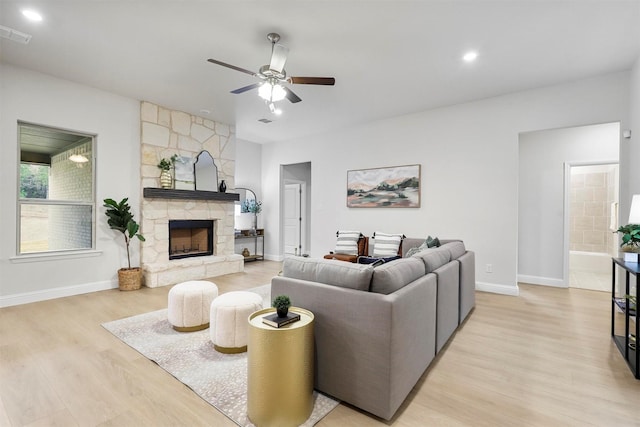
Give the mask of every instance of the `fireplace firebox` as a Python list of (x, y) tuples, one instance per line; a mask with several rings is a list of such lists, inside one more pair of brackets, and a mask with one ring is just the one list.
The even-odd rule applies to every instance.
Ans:
[(169, 220), (169, 260), (193, 257), (214, 255), (213, 238), (213, 220)]

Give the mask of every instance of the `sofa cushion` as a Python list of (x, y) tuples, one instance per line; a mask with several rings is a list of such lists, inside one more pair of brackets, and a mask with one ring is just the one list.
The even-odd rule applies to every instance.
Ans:
[(443, 247), (437, 248), (431, 248), (413, 255), (413, 257), (418, 258), (422, 260), (424, 264), (426, 274), (430, 273), (447, 263), (451, 260), (451, 255), (450, 251)]
[(427, 247), (431, 248), (433, 247), (437, 247), (441, 246), (441, 243), (438, 237), (433, 238), (429, 235), (426, 240)]
[(428, 248), (426, 240), (419, 246), (411, 248), (407, 251), (405, 256), (408, 257), (410, 257), (414, 255), (419, 252)]
[(389, 257), (397, 255), (399, 251), (400, 245), (404, 236), (401, 234), (390, 234), (379, 232), (374, 232), (374, 240), (373, 257), (381, 258), (385, 257)]
[(368, 291), (369, 289), (374, 268), (370, 265), (366, 265), (353, 263), (349, 263), (333, 260), (320, 259), (317, 263), (315, 281), (330, 285), (358, 290)]
[(463, 242), (461, 241), (454, 241), (456, 242), (451, 242), (441, 246), (446, 249), (450, 252), (452, 260), (457, 259), (466, 253), (466, 249)]
[(311, 281), (316, 281), (317, 266), (318, 260), (313, 258), (299, 257), (286, 257), (283, 264), (282, 276), (297, 279)]
[(339, 254), (354, 255), (358, 255), (358, 241), (361, 235), (360, 231), (337, 231), (337, 239), (335, 248), (333, 253)]
[(371, 282), (370, 291), (383, 294), (390, 294), (419, 278), (425, 275), (425, 268), (424, 264), (420, 259), (414, 258), (402, 258), (391, 262), (383, 264), (375, 268)]
[[(438, 247), (441, 245), (440, 241), (437, 237), (435, 238), (429, 235), (419, 246), (413, 247), (407, 250), (405, 257), (409, 257), (414, 255), (419, 252), (429, 248)], [(415, 239), (410, 239), (413, 240)]]

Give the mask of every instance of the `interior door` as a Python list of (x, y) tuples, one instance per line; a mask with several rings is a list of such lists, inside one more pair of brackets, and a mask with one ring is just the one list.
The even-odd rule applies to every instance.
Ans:
[(301, 184), (285, 184), (284, 197), (284, 250), (285, 254), (296, 255), (301, 254)]

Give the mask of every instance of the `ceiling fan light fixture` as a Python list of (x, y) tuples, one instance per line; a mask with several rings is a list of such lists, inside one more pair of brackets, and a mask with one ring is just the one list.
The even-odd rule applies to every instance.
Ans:
[(273, 84), (269, 82), (265, 82), (259, 89), (258, 93), (260, 97), (266, 101), (271, 102), (276, 102), (281, 100), (286, 97), (286, 92), (282, 86), (278, 84)]
[(270, 104), (269, 102), (269, 108), (271, 113), (276, 115), (280, 115), (282, 114), (282, 110), (278, 108), (277, 109), (272, 101)]

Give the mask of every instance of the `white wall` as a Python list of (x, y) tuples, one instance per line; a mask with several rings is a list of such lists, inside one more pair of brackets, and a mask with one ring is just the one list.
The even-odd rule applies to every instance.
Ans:
[(261, 178), (262, 165), (261, 161), (262, 157), (262, 146), (263, 145), (236, 138), (236, 163), (235, 182), (237, 187), (250, 188), (255, 192), (259, 200), (261, 196), (261, 190), (262, 176)]
[[(287, 142), (268, 144), (263, 147), (263, 192), (265, 201), (279, 200), (280, 165), (310, 161), (312, 166), (311, 256), (321, 256), (335, 244), (335, 230), (341, 228), (358, 229), (368, 235), (376, 231), (399, 232), (412, 237), (424, 237), (428, 234), (444, 238), (462, 238), (468, 248), (476, 252), (478, 289), (517, 295), (518, 165), (518, 134), (529, 131), (619, 121), (623, 129), (628, 125), (629, 91), (629, 73), (622, 72), (591, 79), (383, 120), (357, 127)], [(346, 204), (346, 171), (352, 169), (412, 164), (422, 164), (422, 206), (418, 209), (347, 209)], [(265, 226), (272, 230), (267, 238), (267, 253), (279, 255), (282, 251), (281, 240), (276, 227), (279, 222), (279, 210), (270, 208), (265, 214)], [(621, 163), (621, 174), (628, 176), (628, 165)], [(493, 264), (493, 273), (485, 273), (485, 264)]]
[(621, 148), (621, 158), (628, 166), (626, 169), (627, 177), (621, 185), (621, 197), (620, 204), (622, 218), (629, 213), (631, 201), (631, 195), (636, 194), (640, 194), (640, 56), (636, 61), (631, 73), (630, 96), (630, 124), (626, 127), (622, 126), (622, 130), (628, 129), (632, 131), (632, 135), (631, 139), (624, 139)]
[[(108, 228), (101, 202), (106, 197), (117, 199), (128, 196), (134, 213), (139, 221), (140, 187), (139, 104), (137, 100), (126, 98), (24, 69), (0, 64), (0, 157), (2, 164), (0, 170), (1, 190), (0, 219), (3, 237), (0, 241), (0, 306), (10, 305), (109, 288), (117, 287), (117, 270), (126, 265), (126, 251), (120, 234)], [(11, 259), (16, 256), (17, 168), (18, 159), (17, 124), (18, 120), (87, 133), (97, 134), (96, 153), (96, 253), (80, 258), (40, 258), (31, 262), (17, 262)], [(138, 265), (139, 254), (137, 240), (133, 245), (132, 265)]]
[(529, 283), (557, 286), (569, 286), (565, 283), (564, 222), (565, 218), (564, 205), (565, 181), (564, 183), (565, 162), (577, 162), (618, 161), (620, 141), (620, 128), (618, 123), (604, 124), (530, 132), (520, 134), (519, 172), (518, 269), (519, 281)]

